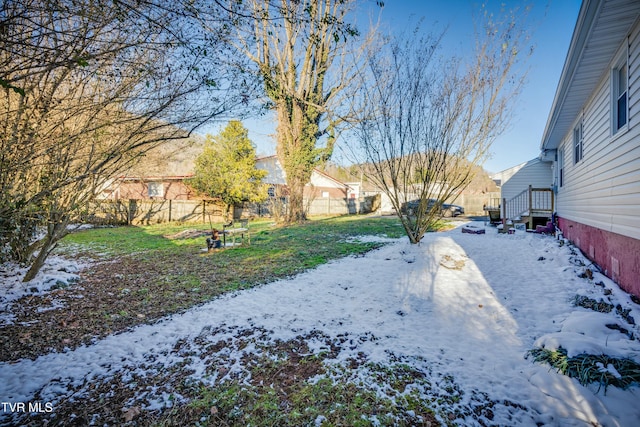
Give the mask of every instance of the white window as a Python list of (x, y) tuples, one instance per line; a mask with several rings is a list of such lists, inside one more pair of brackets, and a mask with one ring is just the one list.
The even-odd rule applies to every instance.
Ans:
[(148, 195), (150, 198), (154, 197), (158, 197), (162, 198), (164, 196), (164, 192), (163, 183), (159, 182), (149, 182), (148, 185)]
[(323, 191), (322, 194), (322, 198), (329, 198), (329, 192), (327, 191)]
[(623, 49), (616, 62), (612, 70), (611, 77), (611, 82), (612, 94), (611, 99), (612, 103), (611, 107), (612, 113), (612, 135), (616, 133), (627, 126), (628, 122), (628, 58), (627, 49)]
[(581, 119), (579, 123), (574, 129), (574, 137), (573, 141), (574, 145), (574, 164), (576, 164), (582, 160), (583, 156), (583, 123)]

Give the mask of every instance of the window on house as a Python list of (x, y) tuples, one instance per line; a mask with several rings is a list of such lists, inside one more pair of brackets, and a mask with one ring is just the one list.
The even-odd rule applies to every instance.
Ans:
[(159, 182), (149, 182), (148, 185), (148, 195), (150, 198), (153, 197), (162, 197), (164, 196), (164, 192), (163, 183)]
[(267, 191), (269, 197), (275, 197), (276, 193), (275, 191), (275, 187), (274, 186), (270, 186)]
[(583, 156), (583, 123), (581, 119), (580, 122), (574, 129), (574, 164), (576, 164), (582, 160)]
[(628, 67), (626, 50), (625, 50), (616, 64), (612, 71), (612, 123), (613, 135), (621, 129), (627, 125), (628, 119)]

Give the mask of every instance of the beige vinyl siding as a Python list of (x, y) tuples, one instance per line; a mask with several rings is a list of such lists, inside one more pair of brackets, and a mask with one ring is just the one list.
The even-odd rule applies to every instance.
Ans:
[(573, 128), (565, 136), (561, 145), (565, 151), (564, 186), (559, 189), (557, 200), (558, 214), (564, 218), (609, 231), (640, 239), (640, 27), (637, 23), (630, 37), (628, 101), (629, 105), (628, 128), (613, 135), (611, 129), (611, 98), (610, 69), (605, 70), (598, 86), (583, 109), (584, 133), (583, 160), (576, 164), (573, 161)]
[(508, 201), (522, 192), (527, 189), (530, 185), (535, 188), (551, 188), (553, 183), (552, 170), (552, 166), (551, 162), (543, 162), (538, 159), (533, 159), (524, 165), (505, 182), (501, 186), (501, 197)]

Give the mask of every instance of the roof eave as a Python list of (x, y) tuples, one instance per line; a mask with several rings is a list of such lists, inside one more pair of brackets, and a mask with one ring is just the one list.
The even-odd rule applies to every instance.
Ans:
[(543, 135), (541, 146), (541, 150), (557, 148), (559, 141), (550, 139), (555, 127), (575, 73), (578, 64), (583, 52), (591, 29), (596, 16), (602, 4), (602, 0), (584, 0), (581, 6), (572, 37), (570, 45), (565, 61), (552, 106)]
[(554, 100), (541, 143), (541, 151), (557, 149), (563, 139), (571, 129), (580, 113), (586, 106), (603, 77), (608, 75), (609, 68), (623, 42), (639, 19), (640, 13), (640, 0), (584, 0), (580, 10)]

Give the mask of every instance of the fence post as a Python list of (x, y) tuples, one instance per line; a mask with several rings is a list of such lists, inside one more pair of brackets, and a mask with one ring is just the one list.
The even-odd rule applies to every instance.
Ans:
[(528, 204), (529, 216), (529, 229), (533, 229), (533, 207), (532, 198), (533, 196), (532, 185), (529, 185), (528, 192), (528, 200), (529, 206)]
[(137, 210), (136, 204), (135, 200), (131, 199), (129, 199), (128, 207), (127, 212), (127, 225), (131, 225), (133, 221), (134, 211)]

